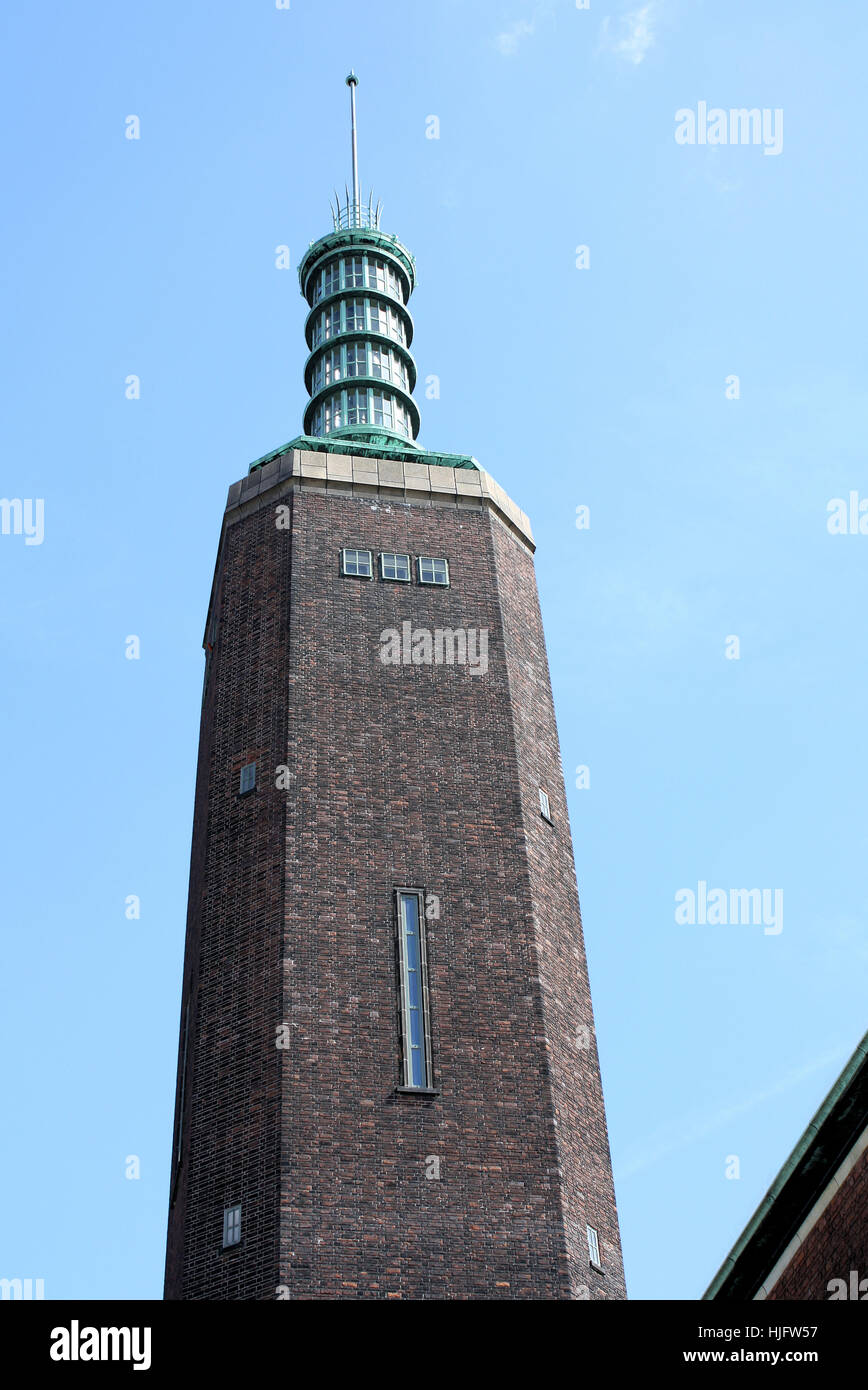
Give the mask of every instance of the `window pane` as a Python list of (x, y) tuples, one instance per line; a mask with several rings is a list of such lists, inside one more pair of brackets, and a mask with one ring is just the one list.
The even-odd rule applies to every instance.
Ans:
[(362, 391), (352, 391), (347, 394), (347, 425), (364, 424), (368, 423), (367, 393)]
[(347, 368), (347, 376), (365, 375), (366, 371), (366, 348), (364, 344), (356, 344), (348, 347), (346, 356)]
[(364, 577), (372, 577), (372, 559), (370, 550), (344, 549), (343, 554), (343, 572), (348, 575)]
[(448, 566), (445, 559), (426, 557), (419, 557), (419, 578), (421, 583), (438, 584), (444, 585), (448, 583)]
[(239, 1205), (224, 1210), (223, 1237), (223, 1243), (224, 1247), (240, 1243), (241, 1215), (241, 1209)]
[(325, 403), (325, 426), (326, 432), (340, 428), (343, 422), (341, 400), (340, 396), (335, 396)]
[(401, 934), (402, 986), (403, 1000), (405, 1064), (406, 1084), (423, 1087), (427, 1084), (427, 1068), (425, 1048), (425, 1026), (423, 1000), (422, 959), (420, 916), (420, 900), (418, 894), (402, 893), (399, 897), (399, 914)]
[(392, 419), (392, 404), (391, 399), (375, 391), (372, 395), (372, 423), (391, 428)]
[(360, 300), (349, 300), (345, 302), (345, 319), (347, 331), (358, 331), (364, 328), (365, 319), (364, 314), (364, 302)]
[(383, 553), (381, 557), (381, 578), (386, 579), (409, 581), (410, 575), (410, 556), (390, 553)]

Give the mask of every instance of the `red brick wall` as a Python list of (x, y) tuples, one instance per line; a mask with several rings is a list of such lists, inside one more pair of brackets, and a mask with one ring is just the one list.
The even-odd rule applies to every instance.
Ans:
[[(554, 1110), (553, 1123), (563, 1177), (561, 1185), (572, 1289), (587, 1286), (592, 1298), (626, 1298), (610, 1157), (565, 790), (545, 645), (532, 559), (521, 552), (504, 528), (492, 523), (506, 641), (506, 657), (517, 737), (518, 768), (536, 934), (535, 943), (545, 1037), (547, 1041)], [(598, 1230), (603, 1275), (588, 1266), (587, 1224)], [(552, 825), (540, 815), (538, 787), (549, 791)]]
[[(193, 948), (200, 917), (192, 905), (188, 971), (201, 977), (189, 1138), (170, 1229), (171, 1297), (274, 1297), (277, 1284), (301, 1298), (623, 1298), (624, 1289), (596, 1053), (575, 1046), (579, 1028), (592, 1022), (563, 784), (531, 557), (489, 511), (306, 489), (292, 495), (292, 533), (275, 529), (273, 504), (226, 529), (220, 628), (205, 719), (212, 792), (204, 869), (193, 872), (192, 898), (203, 897), (200, 955)], [(417, 886), (440, 898), (440, 918), (427, 923), (436, 1098), (401, 1095), (393, 893), (396, 886)], [(488, 628), (488, 674), (473, 675), (462, 666), (389, 666), (380, 662), (380, 633), (408, 619), (417, 627)], [(445, 589), (343, 578), (338, 563), (342, 545), (448, 557), (453, 584)], [(244, 1244), (237, 1251), (220, 1251), (222, 1205), (243, 1200)], [(234, 802), (237, 767), (259, 754), (261, 787), (249, 802)], [(603, 1275), (588, 1266), (585, 1221), (601, 1233)], [(284, 763), (294, 773), (291, 792), (274, 790), (274, 769)], [(554, 826), (539, 816), (538, 786), (550, 792)], [(290, 1050), (274, 1048), (275, 1028), (289, 1024)], [(439, 1160), (440, 1180), (425, 1177), (432, 1158)]]
[[(843, 1279), (849, 1288), (851, 1270), (857, 1271), (859, 1280), (868, 1280), (868, 1149), (862, 1155), (805, 1239), (768, 1296), (771, 1300), (829, 1300), (828, 1284), (835, 1279)], [(860, 1295), (860, 1299), (868, 1297), (868, 1284)]]
[[(191, 1003), (180, 1170), (174, 1167), (178, 1138), (177, 1115), (173, 1153), (174, 1202), (170, 1211), (165, 1297), (247, 1299), (272, 1296), (277, 1259), (280, 1077), (278, 1055), (267, 1039), (280, 1008), (284, 803), (262, 775), (279, 761), (284, 751), (289, 570), (287, 543), (275, 546), (273, 518), (263, 511), (226, 530), (218, 572), (216, 641), (208, 665), (200, 738), (179, 1055), (183, 1057), (185, 1001)], [(223, 1208), (241, 1200), (244, 1247), (222, 1251)], [(240, 766), (258, 759), (258, 790), (248, 797), (238, 798)]]

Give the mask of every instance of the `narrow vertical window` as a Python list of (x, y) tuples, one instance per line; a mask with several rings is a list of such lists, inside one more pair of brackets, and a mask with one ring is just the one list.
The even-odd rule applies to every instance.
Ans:
[(224, 1209), (223, 1230), (223, 1247), (225, 1248), (239, 1244), (241, 1239), (241, 1204), (237, 1204)]
[(430, 1042), (427, 1016), (427, 986), (425, 957), (423, 901), (421, 892), (398, 890), (397, 895), (401, 996), (401, 1010), (404, 1086), (412, 1088), (427, 1088), (431, 1087)]
[(590, 1263), (602, 1269), (599, 1243), (597, 1231), (591, 1225), (586, 1226)]
[(176, 1164), (180, 1165), (182, 1153), (182, 1144), (186, 1083), (186, 1075), (189, 1029), (190, 1000), (186, 1000), (183, 1039), (183, 1046), (181, 1066), (178, 1128), (178, 1135), (176, 1157)]
[(256, 762), (242, 766), (240, 774), (239, 794), (243, 796), (248, 794), (254, 790), (256, 785)]
[(540, 812), (545, 819), (551, 822), (552, 818), (551, 813), (549, 797), (546, 791), (540, 788), (539, 793)]

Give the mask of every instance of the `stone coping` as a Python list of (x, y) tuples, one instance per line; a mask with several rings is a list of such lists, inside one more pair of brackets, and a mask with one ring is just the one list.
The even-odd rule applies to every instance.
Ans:
[(230, 486), (226, 508), (227, 520), (234, 520), (230, 513), (249, 510), (249, 504), (278, 488), (282, 494), (294, 486), (310, 487), (362, 496), (376, 494), (398, 498), (411, 502), (430, 502), (437, 505), (484, 506), (493, 510), (532, 552), (535, 546), (529, 520), (492, 476), (483, 470), (459, 469), (416, 462), (290, 449)]

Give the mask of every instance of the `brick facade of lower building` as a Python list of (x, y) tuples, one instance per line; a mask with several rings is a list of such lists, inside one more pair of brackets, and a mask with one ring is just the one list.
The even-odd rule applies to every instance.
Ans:
[(853, 1272), (856, 1274), (856, 1289), (860, 1300), (868, 1301), (868, 1150), (867, 1148), (805, 1236), (767, 1296), (769, 1300), (829, 1300), (832, 1296), (852, 1298), (854, 1290)]
[(705, 1300), (829, 1301), (833, 1300), (868, 1300), (868, 1037), (866, 1033), (805, 1130), (704, 1295)]

